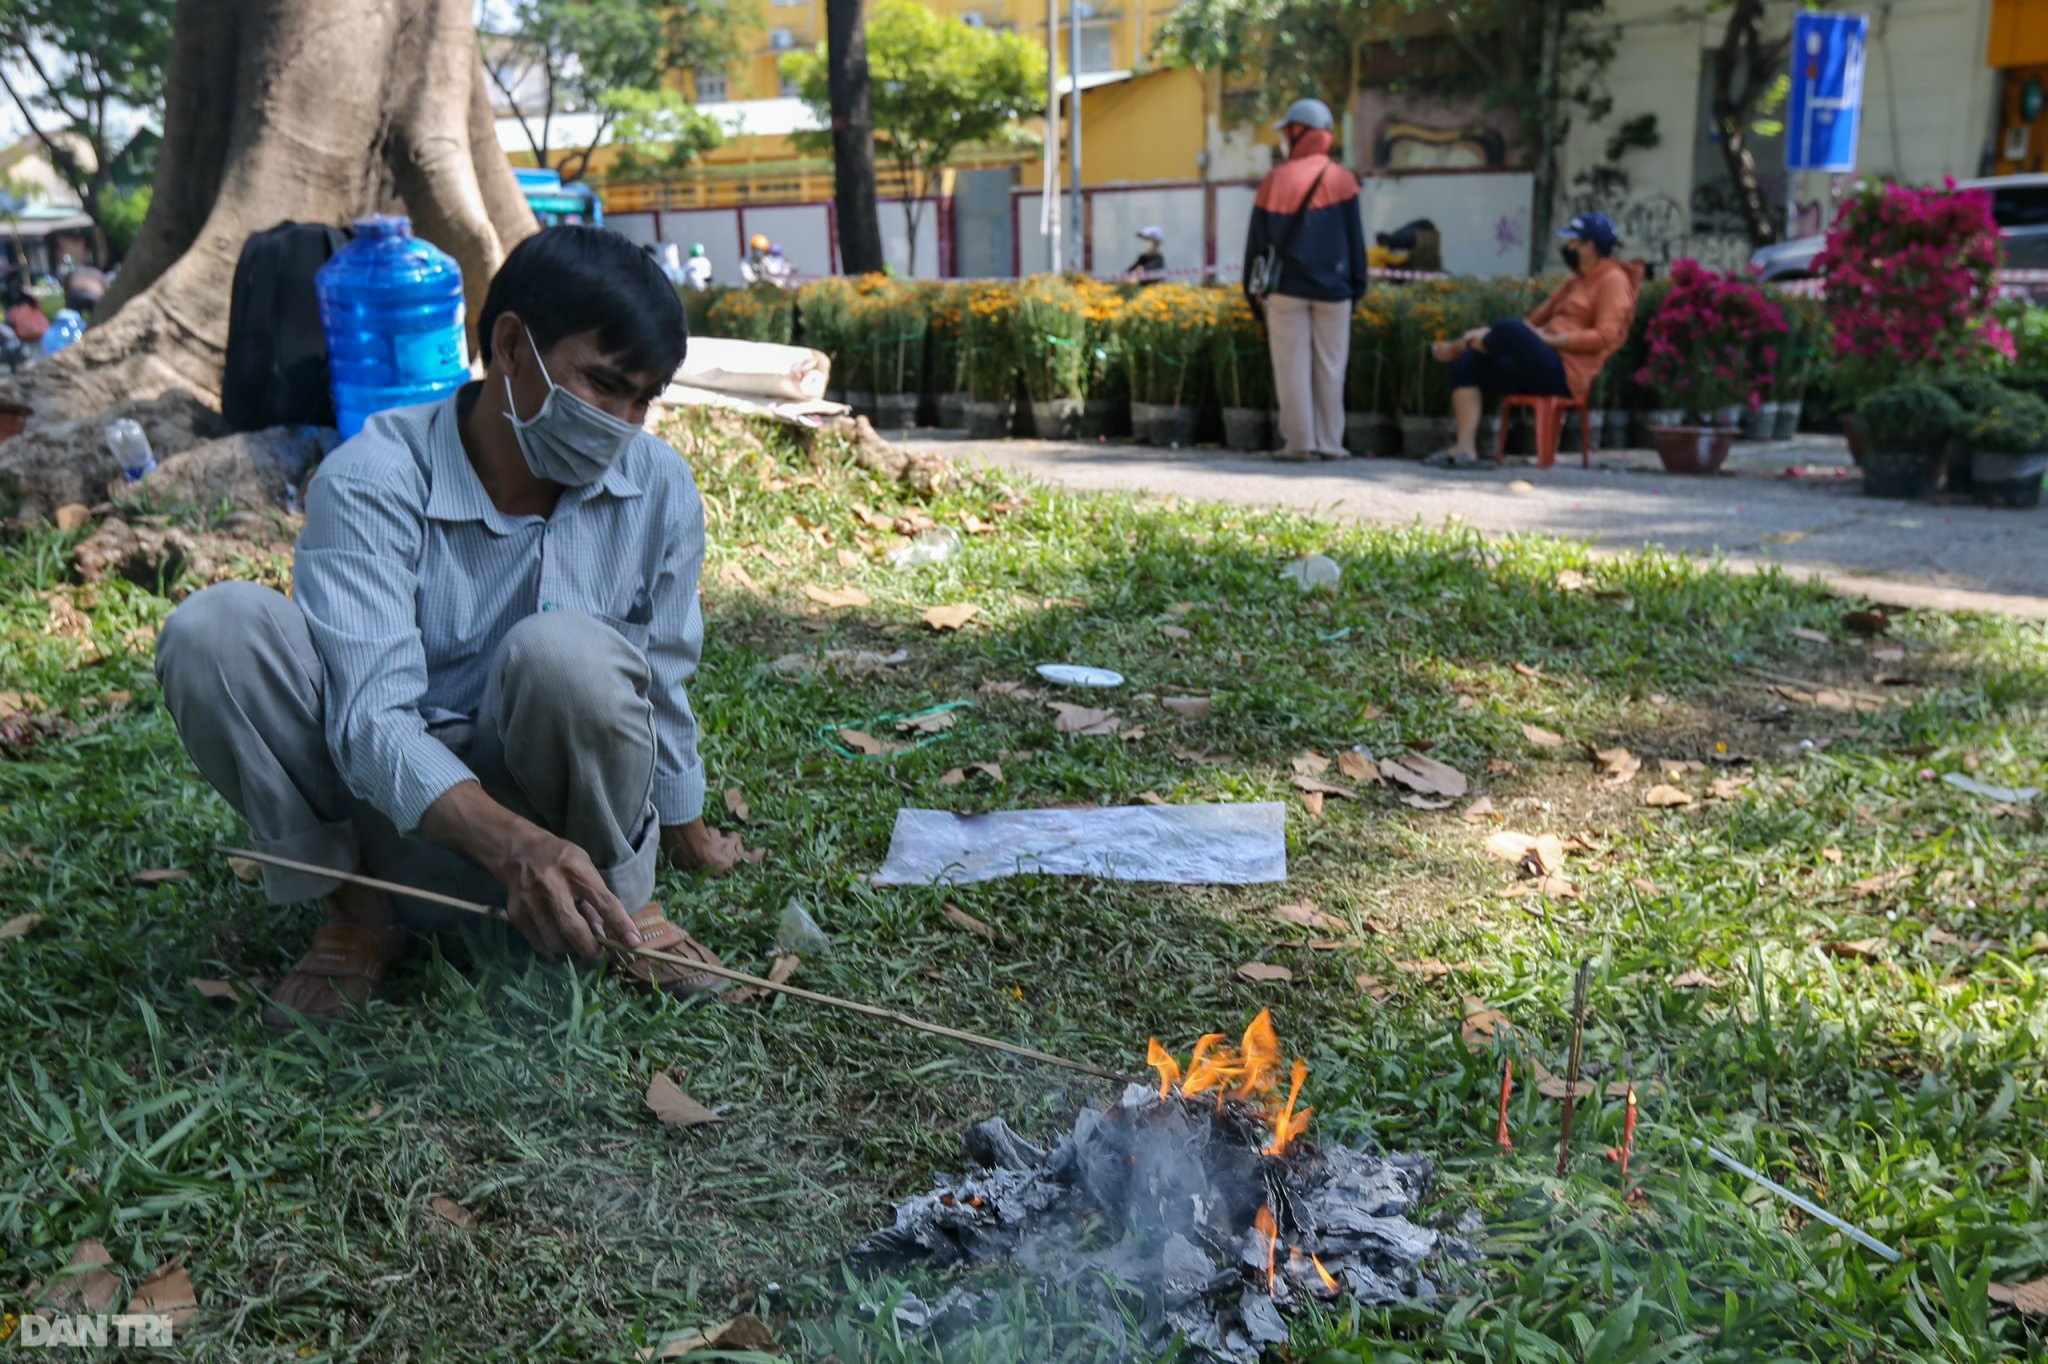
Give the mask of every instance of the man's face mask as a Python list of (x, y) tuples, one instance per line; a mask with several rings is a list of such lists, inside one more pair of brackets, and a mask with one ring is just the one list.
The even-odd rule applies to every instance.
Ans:
[(610, 414), (554, 383), (539, 355), (529, 329), (526, 337), (550, 391), (535, 416), (522, 420), (517, 413), (509, 378), (505, 376), (508, 416), (526, 464), (535, 477), (577, 488), (595, 482), (615, 463), (640, 429)]

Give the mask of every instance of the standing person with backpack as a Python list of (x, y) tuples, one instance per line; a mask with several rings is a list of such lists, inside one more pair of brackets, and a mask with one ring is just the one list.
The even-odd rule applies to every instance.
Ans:
[(1333, 116), (1322, 100), (1297, 99), (1277, 125), (1289, 145), (1289, 158), (1269, 172), (1258, 189), (1247, 238), (1243, 287), (1255, 311), (1264, 310), (1284, 444), (1274, 458), (1293, 462), (1344, 458), (1343, 386), (1348, 357), (1351, 310), (1366, 290), (1368, 274), (1357, 179), (1331, 157)]

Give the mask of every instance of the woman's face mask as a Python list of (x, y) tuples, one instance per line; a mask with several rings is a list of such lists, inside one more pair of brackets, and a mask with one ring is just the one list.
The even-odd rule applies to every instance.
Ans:
[(1579, 269), (1582, 257), (1581, 249), (1575, 244), (1567, 241), (1561, 248), (1562, 257), (1569, 268), (1575, 272)]
[(640, 429), (558, 386), (549, 375), (528, 329), (525, 334), (550, 391), (532, 418), (521, 419), (517, 413), (509, 378), (505, 376), (508, 416), (526, 464), (535, 477), (575, 488), (596, 482), (617, 461)]

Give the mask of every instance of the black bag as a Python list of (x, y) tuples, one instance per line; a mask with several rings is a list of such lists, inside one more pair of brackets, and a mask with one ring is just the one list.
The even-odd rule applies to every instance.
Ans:
[(336, 421), (330, 390), (326, 349), (315, 286), (315, 274), (350, 238), (345, 231), (328, 225), (287, 222), (250, 236), (240, 253), (233, 281), (222, 391), (222, 412), (233, 431), (258, 430), (280, 425), (334, 426)]
[(1269, 244), (1264, 251), (1252, 259), (1244, 286), (1246, 294), (1254, 300), (1262, 300), (1278, 286), (1284, 262), (1303, 219), (1333, 161), (1326, 157), (1324, 166), (1320, 170), (1289, 221), (1278, 242)]

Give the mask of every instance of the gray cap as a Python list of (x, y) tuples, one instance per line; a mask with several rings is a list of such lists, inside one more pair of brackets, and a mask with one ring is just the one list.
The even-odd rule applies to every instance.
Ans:
[(1285, 115), (1273, 125), (1276, 130), (1281, 129), (1290, 124), (1298, 124), (1311, 129), (1328, 130), (1333, 128), (1334, 120), (1329, 106), (1317, 98), (1303, 98), (1297, 100), (1290, 106)]

